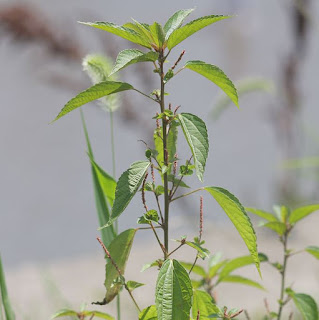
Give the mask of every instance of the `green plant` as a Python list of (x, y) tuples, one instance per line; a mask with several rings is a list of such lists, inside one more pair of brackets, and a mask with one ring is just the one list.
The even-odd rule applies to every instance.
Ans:
[[(264, 320), (275, 319), (287, 319), (283, 317), (283, 308), (292, 300), (304, 319), (309, 320), (318, 320), (319, 316), (318, 307), (315, 300), (307, 294), (294, 292), (291, 287), (286, 285), (286, 271), (291, 257), (301, 253), (306, 252), (319, 259), (319, 247), (315, 246), (309, 246), (300, 250), (296, 250), (289, 248), (289, 238), (297, 223), (312, 213), (319, 210), (319, 204), (296, 208), (298, 209), (292, 210), (285, 206), (274, 206), (274, 214), (262, 210), (251, 208), (246, 208), (246, 210), (260, 217), (265, 220), (261, 225), (277, 233), (278, 236), (283, 248), (283, 262), (272, 262), (268, 261), (281, 275), (280, 295), (278, 301), (278, 311), (275, 312), (268, 309)], [(292, 314), (288, 317), (292, 320)]]
[[(212, 186), (202, 187), (180, 195), (175, 194), (181, 189), (189, 188), (184, 180), (195, 172), (199, 180), (203, 179), (209, 148), (208, 134), (204, 121), (194, 114), (185, 112), (179, 113), (179, 108), (172, 110), (171, 104), (165, 104), (166, 85), (184, 70), (189, 69), (205, 77), (221, 88), (236, 106), (238, 104), (237, 89), (222, 70), (215, 66), (199, 60), (187, 61), (184, 66), (176, 70), (186, 51), (182, 51), (175, 63), (165, 70), (168, 57), (176, 46), (193, 34), (206, 26), (231, 17), (211, 15), (199, 18), (183, 25), (184, 20), (194, 9), (177, 11), (166, 23), (163, 27), (156, 22), (151, 25), (134, 21), (120, 26), (106, 22), (84, 23), (83, 24), (109, 32), (128, 40), (147, 49), (146, 53), (136, 49), (128, 49), (120, 52), (113, 68), (106, 78), (100, 78), (95, 85), (77, 95), (65, 105), (55, 120), (85, 104), (98, 99), (104, 99), (112, 94), (130, 90), (141, 94), (151, 101), (154, 106), (153, 113), (156, 126), (154, 133), (154, 147), (147, 146), (145, 153), (145, 160), (134, 162), (120, 177), (117, 182), (95, 162), (84, 123), (95, 186), (102, 206), (100, 224), (105, 223), (100, 228), (103, 238), (99, 240), (106, 255), (106, 277), (105, 282), (106, 292), (104, 300), (95, 304), (108, 304), (120, 293), (121, 288), (126, 289), (136, 307), (140, 319), (154, 319), (167, 320), (171, 319), (188, 320), (191, 314), (193, 319), (205, 319), (209, 318), (234, 319), (242, 310), (218, 308), (210, 296), (193, 287), (189, 275), (196, 267), (198, 259), (205, 259), (209, 254), (202, 239), (203, 227), (203, 200), (201, 196), (199, 218), (200, 222), (199, 236), (190, 241), (182, 237), (174, 249), (169, 249), (170, 207), (171, 203), (200, 191), (206, 192), (214, 198), (235, 226), (250, 252), (250, 261), (255, 264), (260, 274), (260, 261), (257, 249), (256, 235), (246, 211), (237, 198), (228, 191), (220, 187)], [(156, 265), (160, 268), (156, 285), (155, 300), (156, 304), (141, 310), (131, 291), (143, 285), (134, 281), (127, 281), (125, 277), (125, 268), (136, 233), (140, 230), (150, 230), (158, 243), (161, 255), (152, 265)], [(160, 88), (146, 94), (128, 83), (115, 81), (109, 77), (129, 65), (141, 62), (152, 62), (153, 72), (158, 75)], [(126, 230), (118, 234), (113, 226), (125, 210), (137, 192), (141, 192), (142, 204), (145, 212), (138, 220), (139, 227)], [(185, 245), (195, 249), (195, 258), (189, 271), (178, 261), (171, 256)], [(190, 157), (183, 162), (177, 155), (177, 138), (179, 131), (182, 132), (190, 148)], [(150, 205), (150, 200), (146, 198), (146, 193), (154, 196), (154, 200)], [(110, 231), (108, 239), (104, 233), (106, 227)], [(63, 312), (54, 317), (64, 316)]]

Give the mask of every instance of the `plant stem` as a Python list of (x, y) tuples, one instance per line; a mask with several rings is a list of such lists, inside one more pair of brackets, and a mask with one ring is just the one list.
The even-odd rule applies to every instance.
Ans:
[[(164, 244), (165, 248), (164, 259), (167, 259), (168, 248), (169, 230), (169, 197), (168, 180), (168, 176), (166, 171), (163, 176), (164, 180)], [(165, 108), (164, 95), (165, 91), (164, 76), (164, 67), (165, 57), (163, 56), (163, 52), (160, 52), (159, 62), (160, 66), (160, 81), (161, 85), (160, 100), (161, 113), (165, 112)], [(164, 163), (167, 167), (168, 164), (167, 143), (167, 122), (164, 116), (162, 119), (163, 143), (163, 155)]]
[[(113, 111), (111, 109), (109, 113), (110, 115), (110, 127), (111, 143), (112, 163), (112, 170), (113, 178), (116, 179), (116, 168), (115, 149), (114, 129)], [(116, 299), (117, 313), (117, 320), (120, 320), (121, 318), (121, 312), (120, 299), (120, 295), (117, 295)], [(115, 234), (118, 234), (118, 220), (116, 220), (114, 224)]]
[(289, 255), (287, 252), (287, 247), (288, 233), (286, 232), (283, 236), (282, 240), (284, 252), (284, 258), (283, 265), (281, 273), (281, 287), (279, 304), (278, 319), (279, 320), (281, 319), (282, 311), (284, 305), (283, 300), (284, 300), (285, 286), (285, 277), (287, 265), (287, 262)]
[(201, 188), (199, 188), (192, 191), (188, 193), (186, 193), (173, 199), (172, 198), (170, 202), (172, 202), (179, 199), (187, 196), (197, 192), (204, 189), (203, 187)]
[(152, 229), (157, 240), (159, 245), (160, 245), (161, 248), (165, 256), (166, 254), (167, 256), (166, 250), (162, 243), (161, 242), (155, 229), (152, 223), (152, 222), (150, 223), (151, 229)]
[(182, 243), (167, 255), (167, 258), (170, 256), (183, 246), (185, 243), (182, 242)]

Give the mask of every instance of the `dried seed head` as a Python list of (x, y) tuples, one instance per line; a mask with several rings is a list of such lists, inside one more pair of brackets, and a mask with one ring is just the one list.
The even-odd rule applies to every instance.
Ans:
[(144, 207), (147, 213), (148, 209), (148, 208), (146, 204), (145, 193), (145, 184), (148, 176), (148, 172), (147, 172), (143, 181), (142, 186), (142, 202)]

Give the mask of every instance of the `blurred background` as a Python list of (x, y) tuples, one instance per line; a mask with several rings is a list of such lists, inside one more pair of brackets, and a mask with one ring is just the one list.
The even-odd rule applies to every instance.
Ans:
[[(244, 0), (160, 1), (106, 1), (96, 0), (42, 1), (38, 0), (8, 1), (0, 0), (0, 76), (1, 98), (0, 136), (1, 155), (0, 160), (0, 250), (8, 280), (8, 288), (18, 319), (49, 319), (55, 310), (68, 306), (78, 308), (81, 303), (99, 300), (103, 297), (104, 267), (103, 254), (97, 242), (97, 222), (90, 168), (79, 111), (75, 111), (57, 122), (49, 125), (65, 103), (77, 93), (92, 84), (82, 70), (81, 60), (87, 53), (103, 53), (114, 59), (119, 51), (133, 46), (126, 41), (105, 32), (80, 25), (76, 21), (110, 21), (121, 25), (132, 18), (148, 23), (155, 21), (163, 22), (178, 9), (197, 7), (190, 19), (212, 14), (234, 14), (233, 18), (208, 27), (179, 45), (170, 59), (173, 63), (182, 50), (186, 50), (184, 60), (201, 60), (217, 65), (241, 88), (240, 109), (226, 103), (219, 89), (204, 78), (186, 71), (169, 83), (167, 90), (171, 93), (166, 101), (186, 112), (194, 112), (208, 124), (211, 145), (204, 184), (222, 186), (235, 194), (244, 205), (271, 210), (273, 204), (285, 204), (292, 207), (319, 202), (319, 109), (317, 100), (319, 64), (319, 2), (315, 0)], [(117, 177), (132, 163), (143, 158), (144, 146), (139, 139), (150, 142), (155, 124), (148, 121), (157, 110), (148, 100), (133, 93), (121, 94), (121, 108), (114, 113)], [(205, 199), (205, 223), (204, 236), (211, 252), (222, 251), (227, 259), (246, 254), (247, 250), (233, 227), (213, 201)], [(244, 287), (223, 287), (219, 293), (221, 301), (233, 306), (250, 308), (252, 314), (263, 309), (263, 297), (268, 296), (273, 306), (279, 290), (277, 274), (266, 266), (263, 271), (267, 293)], [(112, 172), (112, 160), (110, 153), (109, 115), (95, 103), (83, 107), (96, 160), (108, 172)], [(156, 270), (141, 275), (139, 271), (143, 265), (159, 255), (151, 234), (145, 233), (137, 235), (128, 273), (135, 280), (155, 282)], [(319, 265), (310, 257), (296, 258), (287, 275), (296, 287), (319, 298)], [(199, 194), (172, 207), (172, 239), (187, 234), (196, 236)], [(152, 64), (145, 63), (129, 67), (120, 73), (121, 79), (147, 93), (158, 87), (157, 78), (152, 72)], [(319, 245), (319, 216), (314, 215), (300, 225), (292, 241), (296, 248), (308, 245)], [(121, 230), (135, 225), (142, 208), (138, 198), (130, 204), (118, 223)], [(260, 249), (275, 258), (281, 255), (274, 234), (258, 231)], [(144, 300), (146, 290), (152, 293), (152, 285), (136, 291), (137, 299)], [(127, 315), (134, 308), (123, 293)], [(115, 308), (112, 304), (101, 309), (111, 313)], [(180, 136), (179, 146), (182, 151), (187, 146)], [(152, 296), (148, 294), (144, 304), (152, 303)], [(306, 279), (297, 281), (302, 272)], [(199, 185), (195, 178), (187, 181)]]

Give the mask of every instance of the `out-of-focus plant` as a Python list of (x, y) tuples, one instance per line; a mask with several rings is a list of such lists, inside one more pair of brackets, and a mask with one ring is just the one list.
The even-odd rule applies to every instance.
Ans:
[[(198, 259), (204, 259), (210, 255), (202, 240), (203, 226), (203, 197), (200, 198), (199, 223), (199, 235), (192, 240), (182, 236), (173, 250), (169, 248), (170, 207), (173, 202), (200, 191), (206, 192), (216, 200), (235, 226), (250, 252), (251, 260), (260, 272), (260, 261), (257, 249), (256, 235), (246, 211), (237, 198), (228, 191), (220, 187), (212, 186), (202, 187), (180, 195), (175, 195), (180, 188), (189, 188), (184, 180), (194, 172), (202, 183), (209, 149), (208, 133), (204, 121), (192, 113), (178, 112), (179, 108), (172, 109), (171, 104), (165, 103), (166, 89), (168, 82), (175, 80), (176, 75), (187, 69), (191, 70), (205, 77), (221, 88), (238, 107), (237, 89), (222, 70), (215, 66), (199, 60), (187, 61), (182, 68), (177, 68), (184, 56), (183, 50), (175, 63), (169, 66), (167, 59), (173, 49), (185, 39), (207, 26), (230, 17), (212, 15), (199, 18), (183, 25), (184, 20), (194, 9), (178, 11), (170, 17), (163, 27), (156, 22), (151, 25), (134, 20), (121, 26), (106, 22), (83, 23), (83, 24), (109, 32), (142, 46), (146, 51), (131, 49), (121, 51), (110, 74), (105, 78), (98, 78), (99, 82), (79, 94), (68, 102), (57, 116), (56, 120), (87, 103), (117, 93), (130, 90), (137, 92), (147, 98), (157, 109), (153, 110), (155, 126), (154, 137), (154, 146), (146, 146), (145, 160), (134, 162), (120, 177), (116, 183), (94, 160), (86, 129), (89, 153), (101, 196), (112, 208), (111, 212), (105, 209), (105, 225), (99, 229), (111, 228), (125, 210), (136, 193), (140, 191), (144, 213), (138, 220), (139, 227), (126, 230), (117, 235), (114, 231), (114, 238), (109, 244), (98, 238), (107, 258), (105, 284), (106, 292), (103, 300), (95, 304), (108, 304), (117, 296), (122, 288), (126, 290), (137, 310), (136, 319), (180, 320), (215, 318), (224, 319), (235, 319), (243, 310), (219, 308), (209, 296), (204, 295), (192, 285), (189, 274), (196, 267)], [(133, 291), (144, 284), (127, 280), (124, 273), (136, 233), (142, 230), (151, 230), (159, 246), (161, 256), (155, 261), (160, 268), (156, 284), (155, 297), (155, 304), (142, 309), (134, 297)], [(127, 66), (141, 62), (151, 62), (152, 70), (159, 78), (159, 89), (155, 88), (152, 92), (146, 93), (125, 82), (114, 81), (110, 77)], [(177, 260), (172, 258), (175, 252), (186, 245), (194, 249), (196, 254), (189, 271)], [(177, 137), (179, 131), (183, 134), (189, 146), (190, 156), (182, 162), (177, 153)], [(151, 205), (147, 195), (153, 195), (154, 200)]]
[(0, 257), (0, 319), (9, 320), (15, 320), (15, 315), (11, 305), (7, 290), (5, 276), (1, 258), (1, 255)]
[[(272, 94), (275, 92), (274, 84), (269, 80), (261, 78), (246, 78), (248, 79), (243, 79), (235, 83), (237, 88), (238, 96), (241, 98), (249, 94), (261, 92)], [(216, 100), (213, 104), (213, 108), (211, 112), (212, 119), (215, 121), (219, 119), (220, 117), (228, 108), (231, 105), (229, 99), (222, 93)]]
[(281, 275), (280, 295), (278, 301), (278, 311), (267, 310), (267, 314), (264, 318), (264, 320), (277, 319), (292, 319), (292, 314), (284, 317), (283, 312), (284, 307), (292, 300), (300, 312), (304, 320), (318, 320), (319, 316), (318, 307), (316, 302), (310, 295), (302, 293), (296, 293), (291, 286), (287, 286), (286, 275), (288, 264), (292, 256), (302, 253), (308, 253), (319, 260), (319, 246), (308, 246), (300, 250), (296, 250), (289, 247), (289, 238), (297, 223), (314, 212), (319, 211), (319, 204), (315, 204), (291, 210), (285, 206), (274, 206), (274, 214), (261, 210), (253, 208), (246, 208), (246, 210), (260, 217), (265, 221), (260, 225), (266, 228), (270, 229), (277, 234), (282, 245), (283, 251), (283, 262), (272, 262), (268, 261)]

